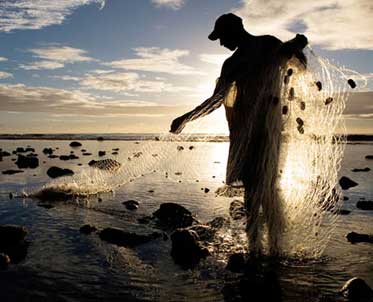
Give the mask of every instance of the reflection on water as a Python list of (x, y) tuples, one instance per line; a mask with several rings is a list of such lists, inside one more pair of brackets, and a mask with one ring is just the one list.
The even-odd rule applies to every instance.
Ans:
[[(0, 224), (12, 223), (25, 225), (29, 230), (29, 238), (32, 243), (26, 258), (22, 263), (0, 273), (1, 293), (1, 301), (27, 301), (31, 300), (66, 301), (118, 300), (132, 301), (240, 301), (245, 294), (254, 295), (252, 281), (224, 270), (228, 251), (232, 251), (233, 242), (242, 242), (240, 224), (221, 235), (221, 246), (194, 271), (184, 271), (174, 264), (170, 256), (170, 240), (164, 241), (160, 239), (132, 249), (114, 246), (101, 241), (97, 235), (81, 235), (78, 229), (84, 224), (91, 224), (101, 229), (109, 226), (137, 232), (148, 232), (148, 227), (137, 222), (137, 218), (149, 215), (164, 202), (177, 202), (191, 210), (202, 223), (218, 216), (226, 216), (232, 198), (217, 196), (213, 193), (224, 181), (226, 155), (228, 147), (227, 143), (193, 143), (194, 149), (189, 151), (189, 143), (184, 143), (184, 155), (188, 157), (188, 164), (186, 168), (170, 162), (167, 179), (164, 172), (157, 171), (138, 178), (114, 191), (78, 201), (53, 203), (50, 209), (38, 206), (38, 201), (29, 199), (9, 199), (9, 192), (19, 191), (25, 187), (36, 187), (47, 182), (46, 170), (53, 165), (78, 171), (80, 162), (85, 167), (89, 160), (99, 158), (81, 156), (78, 151), (79, 159), (66, 162), (45, 157), (41, 151), (45, 146), (59, 147), (58, 154), (68, 154), (71, 149), (66, 141), (1, 141), (2, 150), (12, 151), (17, 146), (31, 145), (39, 155), (41, 167), (10, 176), (0, 174)], [(330, 242), (322, 258), (314, 261), (301, 261), (294, 259), (285, 259), (280, 263), (267, 259), (260, 260), (256, 284), (258, 288), (268, 280), (279, 286), (283, 301), (320, 301), (325, 296), (332, 297), (345, 281), (354, 276), (360, 276), (373, 286), (373, 246), (366, 244), (350, 245), (344, 237), (350, 231), (365, 233), (371, 232), (372, 213), (358, 210), (355, 206), (357, 200), (362, 197), (369, 199), (373, 198), (372, 173), (352, 173), (351, 168), (373, 167), (371, 162), (364, 160), (365, 155), (373, 153), (372, 145), (348, 145), (341, 173), (357, 181), (360, 185), (345, 192), (349, 199), (343, 207), (353, 211), (350, 215), (340, 217)], [(95, 155), (100, 150), (110, 150), (116, 147), (120, 148), (119, 156), (109, 156), (125, 163), (128, 156), (140, 148), (133, 142), (108, 142), (82, 141), (84, 148)], [(126, 211), (121, 202), (132, 198), (140, 202), (140, 208), (134, 212)], [(0, 171), (16, 167), (10, 158), (4, 158), (0, 163)], [(207, 193), (200, 189), (206, 187), (211, 190)], [(174, 172), (186, 172), (179, 176)], [(197, 151), (200, 156), (191, 156)], [(242, 293), (243, 288), (249, 289)]]

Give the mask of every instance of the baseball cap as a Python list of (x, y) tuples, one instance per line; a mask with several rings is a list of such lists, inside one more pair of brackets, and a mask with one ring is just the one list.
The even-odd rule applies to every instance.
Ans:
[(240, 28), (244, 28), (243, 27), (242, 19), (236, 15), (232, 13), (227, 13), (229, 14), (224, 14), (222, 15), (216, 20), (214, 28), (210, 35), (207, 37), (211, 40), (214, 41), (221, 37), (222, 33), (228, 29)]

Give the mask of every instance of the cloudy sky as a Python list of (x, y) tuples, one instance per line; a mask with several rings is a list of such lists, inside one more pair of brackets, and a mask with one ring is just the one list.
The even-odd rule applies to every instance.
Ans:
[[(363, 74), (369, 83), (362, 91), (353, 95), (345, 111), (349, 133), (373, 133), (373, 32), (373, 2), (369, 0), (213, 0), (0, 0), (0, 133), (65, 133), (166, 132), (173, 118), (197, 105), (211, 94), (222, 62), (231, 54), (217, 43), (206, 39), (212, 29), (217, 16), (230, 11), (234, 12), (243, 18), (247, 30), (254, 35), (271, 34), (283, 40), (290, 39), (298, 32), (305, 33), (316, 52), (338, 64)], [(219, 133), (227, 129), (221, 109), (209, 119), (212, 130)]]

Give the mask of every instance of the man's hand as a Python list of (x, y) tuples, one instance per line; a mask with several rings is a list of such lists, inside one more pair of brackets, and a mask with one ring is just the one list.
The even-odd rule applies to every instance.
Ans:
[(181, 116), (175, 119), (174, 119), (171, 125), (170, 130), (171, 133), (177, 134), (181, 133), (181, 132), (185, 126), (185, 121), (186, 117), (185, 116)]

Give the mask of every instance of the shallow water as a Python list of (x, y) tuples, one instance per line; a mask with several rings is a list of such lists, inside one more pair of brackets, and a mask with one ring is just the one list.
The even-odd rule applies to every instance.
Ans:
[[(228, 143), (178, 143), (186, 148), (178, 153), (167, 154), (169, 178), (154, 165), (149, 173), (122, 186), (113, 192), (74, 201), (49, 203), (52, 208), (43, 208), (37, 200), (26, 198), (9, 199), (9, 192), (19, 192), (40, 186), (49, 181), (46, 171), (52, 165), (79, 171), (92, 159), (98, 159), (97, 150), (107, 150), (107, 157), (116, 159), (126, 165), (128, 156), (143, 148), (151, 150), (163, 142), (105, 141), (81, 141), (84, 145), (76, 150), (68, 146), (70, 141), (2, 140), (0, 146), (3, 150), (12, 151), (18, 146), (32, 146), (39, 155), (40, 166), (14, 175), (0, 175), (0, 224), (23, 224), (29, 229), (28, 238), (31, 242), (27, 256), (20, 264), (11, 266), (8, 271), (0, 271), (1, 292), (0, 301), (91, 301), (95, 300), (112, 301), (241, 301), (234, 291), (227, 290), (226, 284), (238, 284), (241, 276), (229, 273), (224, 270), (227, 253), (215, 253), (193, 271), (184, 271), (173, 262), (170, 256), (170, 240), (164, 241), (160, 239), (131, 249), (108, 244), (100, 240), (97, 235), (81, 235), (78, 229), (85, 224), (91, 224), (100, 229), (114, 226), (138, 233), (149, 233), (149, 227), (138, 223), (137, 218), (151, 214), (164, 202), (175, 202), (185, 206), (194, 213), (201, 222), (205, 222), (217, 216), (227, 216), (231, 198), (215, 196), (214, 191), (221, 186), (224, 179)], [(360, 211), (354, 206), (360, 198), (373, 200), (372, 171), (356, 173), (349, 171), (353, 168), (373, 167), (373, 162), (365, 159), (365, 155), (373, 153), (373, 144), (347, 144), (340, 175), (348, 176), (360, 184), (344, 192), (349, 198), (343, 207), (352, 211), (348, 216), (340, 216), (336, 230), (322, 258), (316, 261), (300, 261), (288, 259), (276, 264), (272, 269), (276, 272), (276, 279), (281, 289), (282, 301), (323, 301), (325, 296), (334, 297), (338, 289), (351, 277), (361, 276), (373, 287), (373, 244), (349, 244), (345, 238), (347, 232), (373, 233), (372, 221), (373, 211)], [(45, 147), (58, 147), (56, 154), (69, 154), (72, 149), (80, 159), (66, 161), (47, 158), (41, 151)], [(133, 212), (126, 210), (121, 202), (132, 198), (140, 202), (140, 208)], [(0, 160), (0, 171), (17, 168), (12, 160), (13, 156)], [(80, 148), (85, 148), (93, 156), (81, 156)], [(109, 151), (116, 147), (120, 148), (119, 155), (111, 155)], [(228, 237), (226, 251), (234, 247)], [(200, 189), (206, 187), (211, 190), (207, 193)], [(175, 171), (184, 173), (176, 176)], [(195, 148), (188, 150), (192, 144)]]

